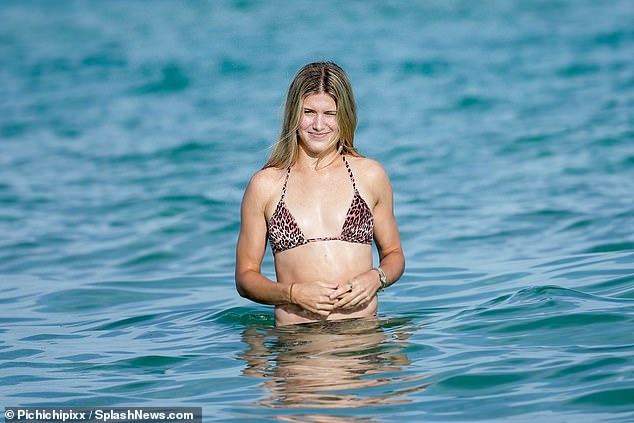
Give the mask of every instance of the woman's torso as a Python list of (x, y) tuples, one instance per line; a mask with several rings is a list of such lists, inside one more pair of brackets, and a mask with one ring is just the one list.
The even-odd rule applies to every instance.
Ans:
[[(360, 164), (361, 158), (347, 157), (327, 173), (321, 175), (308, 171), (302, 171), (294, 168), (290, 171), (280, 169), (281, 180), (277, 184), (279, 194), (272, 197), (266, 206), (265, 215), (271, 229), (279, 231), (296, 231), (304, 241), (300, 242), (286, 240), (284, 251), (276, 251), (279, 234), (274, 238), (269, 237), (275, 256), (275, 267), (278, 282), (301, 284), (319, 281), (343, 283), (372, 268), (372, 251), (371, 242), (373, 197), (363, 182), (361, 172), (353, 172)], [(276, 306), (276, 321), (278, 325), (302, 323), (323, 319), (319, 316), (306, 311), (295, 304)], [(378, 302), (376, 296), (373, 300), (355, 309), (334, 311), (327, 319), (366, 317), (375, 316)], [(281, 206), (292, 222), (273, 222), (278, 228), (271, 228), (271, 216), (278, 218)]]
[[(372, 268), (372, 255), (371, 246), (356, 244), (344, 245), (345, 241), (327, 241), (318, 243), (313, 243), (279, 254), (275, 261), (277, 280), (282, 283), (309, 284), (318, 281), (344, 283), (360, 274)], [(277, 325), (304, 323), (324, 319), (320, 316), (309, 312), (294, 304), (276, 306), (275, 313)], [(326, 320), (375, 316), (378, 304), (376, 295), (372, 301), (354, 309), (346, 310), (336, 310), (328, 316)]]

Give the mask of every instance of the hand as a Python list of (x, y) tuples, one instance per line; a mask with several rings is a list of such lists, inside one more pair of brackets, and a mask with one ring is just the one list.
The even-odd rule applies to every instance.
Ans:
[(292, 295), (291, 299), (292, 303), (297, 305), (310, 312), (326, 317), (334, 310), (337, 299), (335, 295), (333, 299), (333, 293), (337, 291), (338, 284), (318, 281), (309, 283), (295, 283), (292, 288)]
[(346, 282), (340, 284), (337, 290), (331, 294), (331, 299), (336, 299), (335, 308), (352, 309), (371, 301), (374, 297), (380, 286), (380, 280), (376, 270), (370, 270), (361, 274)]

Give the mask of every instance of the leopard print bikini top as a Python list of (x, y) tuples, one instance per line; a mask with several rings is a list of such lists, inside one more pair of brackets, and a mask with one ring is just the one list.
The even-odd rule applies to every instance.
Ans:
[(372, 213), (369, 207), (358, 191), (355, 182), (353, 174), (345, 156), (342, 156), (354, 189), (354, 195), (339, 236), (329, 237), (306, 238), (284, 201), (288, 179), (292, 168), (288, 168), (280, 199), (275, 210), (268, 221), (268, 239), (274, 254), (312, 242), (340, 240), (354, 243), (367, 244), (372, 244), (374, 223)]

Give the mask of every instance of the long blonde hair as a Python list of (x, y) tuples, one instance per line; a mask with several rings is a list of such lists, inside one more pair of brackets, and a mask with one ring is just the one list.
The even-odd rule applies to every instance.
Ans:
[(337, 107), (337, 114), (338, 136), (334, 141), (337, 145), (338, 153), (359, 156), (354, 145), (354, 134), (357, 123), (356, 108), (351, 85), (343, 69), (333, 62), (316, 62), (307, 64), (300, 69), (291, 83), (286, 100), (282, 129), (279, 138), (272, 147), (272, 151), (264, 167), (288, 168), (296, 161), (298, 152), (298, 130), (303, 112), (303, 102), (306, 97), (313, 94), (328, 94), (333, 98)]

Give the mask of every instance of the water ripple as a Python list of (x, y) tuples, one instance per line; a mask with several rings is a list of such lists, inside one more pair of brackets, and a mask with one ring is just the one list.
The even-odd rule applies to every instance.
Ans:
[[(0, 7), (0, 266), (0, 398), (13, 405), (153, 405), (165, 403), (204, 405), (205, 420), (374, 421), (631, 421), (634, 314), (634, 130), (631, 117), (633, 103), (634, 7), (626, 0), (605, 4), (588, 0), (548, 2), (325, 2), (324, 8), (338, 10), (324, 19), (322, 11), (288, 0), (275, 3), (224, 0), (216, 2), (160, 2), (150, 10), (142, 4), (118, 2), (1, 2)], [(290, 329), (275, 328), (271, 307), (248, 302), (236, 295), (233, 278), (240, 201), (250, 175), (260, 168), (278, 129), (287, 83), (298, 66), (311, 59), (332, 59), (346, 67), (354, 86), (360, 121), (355, 142), (361, 153), (381, 161), (391, 177), (407, 266), (403, 279), (381, 294), (379, 321), (315, 325)], [(274, 278), (273, 258), (267, 249), (262, 271)]]

